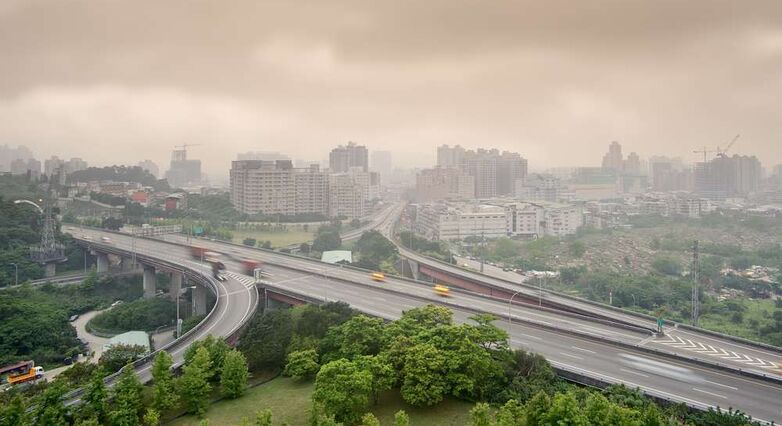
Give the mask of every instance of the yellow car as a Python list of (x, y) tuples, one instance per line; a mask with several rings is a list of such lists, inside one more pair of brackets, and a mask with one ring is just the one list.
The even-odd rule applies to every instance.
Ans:
[(447, 297), (449, 296), (450, 289), (446, 286), (439, 284), (438, 284), (433, 287), (436, 294), (440, 296)]
[(385, 277), (383, 273), (377, 272), (373, 273), (371, 275), (372, 280), (378, 282), (383, 282), (385, 281)]

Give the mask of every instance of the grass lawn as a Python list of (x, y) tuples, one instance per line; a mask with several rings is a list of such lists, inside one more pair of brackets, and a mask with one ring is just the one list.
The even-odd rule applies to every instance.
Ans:
[[(775, 309), (775, 301), (771, 299), (758, 299), (756, 300), (741, 298), (735, 300), (743, 305), (747, 308), (743, 315), (743, 321), (740, 323), (732, 323), (730, 315), (721, 315), (709, 314), (703, 315), (700, 319), (700, 326), (707, 329), (759, 341), (760, 339), (757, 328), (771, 324), (771, 317)], [(751, 322), (757, 321), (758, 326), (756, 329)]]
[[(308, 423), (311, 401), (310, 396), (313, 389), (313, 381), (300, 382), (289, 378), (277, 378), (267, 383), (248, 390), (243, 397), (235, 400), (222, 400), (211, 405), (206, 416), (211, 425), (240, 425), (243, 418), (253, 419), (256, 412), (269, 407), (272, 411), (275, 425), (285, 422), (291, 425), (304, 425)], [(378, 405), (371, 408), (383, 425), (392, 425), (395, 412), (403, 409), (407, 412), (413, 425), (467, 425), (471, 403), (450, 398), (433, 407), (417, 408), (409, 406), (401, 398), (397, 389), (384, 393)], [(181, 426), (198, 426), (199, 420), (192, 416), (184, 416), (167, 424)]]
[(233, 242), (241, 244), (245, 238), (255, 238), (258, 242), (271, 241), (272, 246), (276, 248), (283, 247), (293, 244), (299, 244), (314, 240), (314, 232), (299, 230), (293, 230), (277, 232), (246, 230), (235, 230), (233, 233)]

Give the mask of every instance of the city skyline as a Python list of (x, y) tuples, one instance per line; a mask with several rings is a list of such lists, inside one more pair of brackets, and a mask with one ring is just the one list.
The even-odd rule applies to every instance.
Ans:
[(281, 3), (238, 2), (231, 7), (210, 4), (190, 5), (184, 15), (180, 9), (152, 3), (143, 8), (113, 2), (11, 2), (0, 7), (0, 51), (5, 59), (0, 66), (0, 144), (25, 144), (40, 158), (55, 144), (61, 157), (78, 157), (97, 165), (148, 159), (166, 165), (172, 146), (187, 143), (203, 144), (192, 152), (210, 176), (225, 176), (236, 152), (284, 150), (294, 158), (324, 159), (332, 147), (352, 140), (373, 150), (393, 151), (396, 166), (424, 167), (434, 163), (433, 146), (459, 144), (470, 150), (484, 145), (523, 154), (533, 169), (600, 163), (604, 146), (614, 140), (645, 158), (658, 153), (698, 161), (692, 150), (726, 145), (735, 133), (743, 134), (733, 152), (758, 156), (768, 168), (782, 162), (782, 150), (778, 149), (782, 120), (776, 94), (782, 92), (782, 36), (779, 27), (782, 5), (776, 1), (756, 2), (752, 8), (737, 8), (730, 2), (670, 2), (608, 1), (597, 7), (558, 2), (541, 7), (534, 3), (480, 8), (469, 3), (369, 4), (349, 1), (303, 9)]

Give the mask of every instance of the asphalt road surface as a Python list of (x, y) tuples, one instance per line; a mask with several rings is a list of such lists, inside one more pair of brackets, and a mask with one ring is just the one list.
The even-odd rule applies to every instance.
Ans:
[[(430, 303), (444, 304), (453, 310), (456, 321), (465, 321), (477, 311), (490, 312), (501, 318), (496, 324), (508, 331), (512, 345), (540, 353), (555, 365), (614, 382), (640, 387), (649, 392), (700, 407), (737, 407), (759, 420), (782, 422), (782, 385), (745, 377), (731, 372), (725, 372), (597, 340), (596, 337), (638, 345), (649, 345), (652, 338), (647, 334), (579, 318), (568, 317), (527, 306), (511, 306), (509, 323), (507, 302), (454, 291), (452, 297), (445, 299), (437, 297), (427, 285), (389, 278), (385, 283), (376, 283), (364, 272), (258, 250), (208, 241), (197, 241), (202, 245), (236, 258), (251, 258), (267, 262), (266, 269), (269, 287), (319, 300), (341, 300), (366, 313), (390, 319), (398, 318), (404, 310)], [(251, 303), (248, 290), (255, 283), (252, 277), (242, 275), (237, 262), (227, 261), (229, 279), (220, 285), (220, 298), (231, 303), (223, 303), (210, 321), (191, 341), (210, 334), (227, 335), (241, 324), (246, 316), (242, 311)], [(157, 241), (135, 239), (135, 249), (138, 253), (157, 257), (194, 268), (205, 267), (189, 258), (188, 249)], [(97, 239), (106, 234), (117, 247), (131, 248), (130, 237), (92, 231), (81, 231)], [(179, 360), (186, 345), (181, 343), (172, 353)], [(559, 327), (579, 334), (556, 330), (549, 327)], [(140, 374), (149, 374), (142, 367)], [(178, 240), (168, 235), (167, 240)]]

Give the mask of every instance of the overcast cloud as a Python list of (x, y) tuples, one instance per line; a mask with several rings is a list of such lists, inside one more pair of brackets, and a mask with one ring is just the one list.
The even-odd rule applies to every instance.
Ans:
[(0, 144), (26, 144), (39, 156), (79, 156), (94, 164), (131, 163), (150, 157), (165, 169), (173, 144), (201, 143), (190, 151), (213, 176), (225, 175), (235, 153), (250, 150), (280, 151), (301, 159), (323, 159), (332, 146), (352, 140), (377, 149), (394, 150), (396, 163), (423, 167), (434, 162), (435, 145), (491, 146), (523, 153), (534, 170), (554, 166), (597, 165), (612, 139), (643, 156), (666, 154), (697, 160), (696, 147), (724, 145), (737, 133), (743, 134), (733, 152), (758, 155), (766, 167), (782, 162), (782, 1), (577, 1), (497, 2), (441, 0), (433, 1), (390, 1), (272, 2), (6, 0), (0, 4)]

